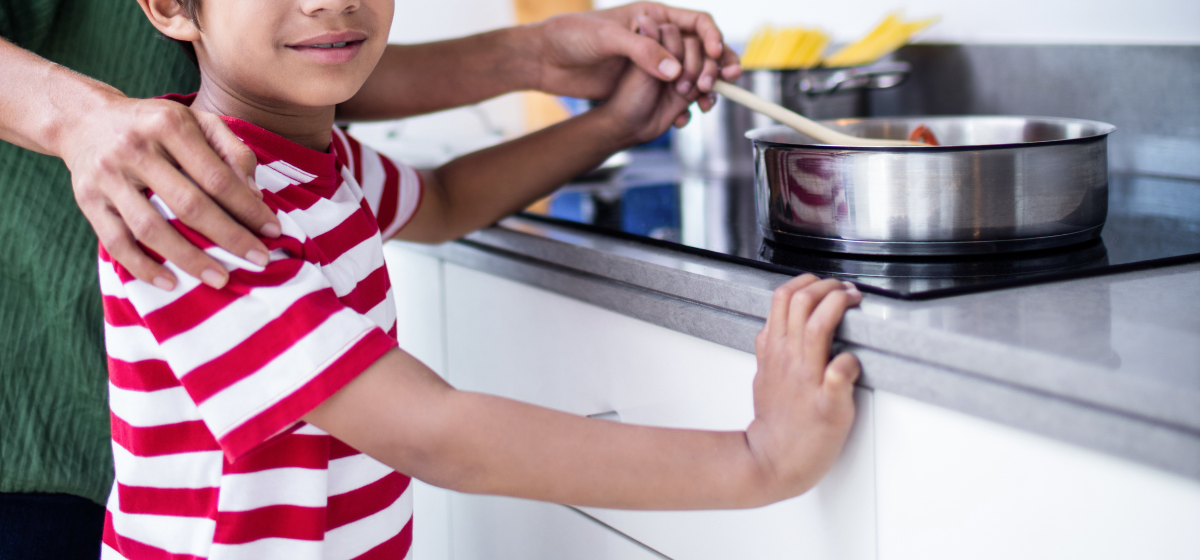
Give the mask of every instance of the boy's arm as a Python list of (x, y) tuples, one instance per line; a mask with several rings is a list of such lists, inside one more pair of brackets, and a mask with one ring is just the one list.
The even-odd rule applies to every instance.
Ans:
[(509, 142), (460, 157), (434, 170), (422, 171), (422, 200), (417, 212), (395, 238), (424, 243), (438, 243), (455, 239), (486, 226), (527, 206), (573, 178), (603, 162), (609, 155), (629, 144), (629, 140), (613, 131), (600, 113), (591, 112)]
[(858, 373), (858, 362), (848, 354), (829, 361), (830, 341), (847, 306), (856, 304), (862, 296), (836, 281), (803, 276), (778, 289), (766, 327), (756, 340), (759, 368), (754, 384), (756, 418), (745, 432), (714, 432), (644, 427), (583, 418), (498, 397), (454, 390), (413, 357), (393, 350), (309, 414), (304, 419), (390, 466), (423, 481), (462, 492), (497, 494), (568, 504), (627, 509), (706, 509), (755, 507), (796, 495), (812, 487), (836, 459), (853, 420), (852, 387)]
[[(512, 91), (531, 90), (590, 99), (605, 99), (611, 94), (629, 60), (661, 80), (674, 80), (694, 92), (709, 92), (714, 78), (735, 79), (741, 72), (736, 54), (723, 44), (721, 33), (709, 14), (644, 1), (605, 10), (561, 15), (536, 24), (498, 30), (456, 39), (421, 44), (389, 45), (377, 67), (355, 97), (337, 106), (339, 120), (376, 120), (400, 118), (475, 103)], [(670, 24), (699, 39), (696, 51), (687, 57), (675, 55), (657, 43), (631, 31), (639, 15), (661, 24)], [(706, 111), (712, 102), (706, 97), (699, 98)]]

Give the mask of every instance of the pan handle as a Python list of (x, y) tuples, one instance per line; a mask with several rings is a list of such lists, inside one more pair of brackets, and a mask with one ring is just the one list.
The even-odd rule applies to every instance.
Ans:
[(811, 97), (834, 94), (839, 92), (863, 89), (884, 89), (898, 86), (906, 80), (911, 70), (910, 63), (899, 61), (888, 61), (865, 66), (840, 69), (824, 77), (806, 73), (799, 82), (799, 91)]

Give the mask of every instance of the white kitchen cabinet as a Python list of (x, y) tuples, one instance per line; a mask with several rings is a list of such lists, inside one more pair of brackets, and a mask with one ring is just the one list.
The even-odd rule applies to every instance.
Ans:
[(401, 348), (421, 361), (437, 373), (445, 378), (445, 360), (442, 263), (440, 259), (412, 251), (397, 243), (384, 244), (384, 253), (397, 310), (397, 337)]
[[(447, 263), (443, 269), (449, 380), (459, 388), (497, 394), (579, 414), (615, 413), (620, 421), (648, 425), (729, 430), (744, 429), (753, 417), (751, 385), (756, 366), (753, 356), (523, 284)], [(831, 558), (866, 559), (875, 557), (874, 452), (870, 391), (860, 391), (856, 398), (861, 411), (852, 438), (833, 472), (807, 495), (764, 508), (740, 511), (675, 512), (632, 512), (588, 508), (584, 510), (606, 524), (669, 557), (679, 559), (738, 558)], [(484, 526), (492, 516), (474, 515), (475, 508), (494, 508), (488, 498), (455, 495), (451, 506), (456, 560), (476, 557), (461, 555), (462, 516), (478, 517), (471, 540), (491, 532)], [(509, 523), (520, 516), (497, 516)]]
[(879, 560), (1022, 559), (1200, 559), (1200, 483), (1142, 465), (899, 396), (876, 391), (875, 406)]
[(663, 556), (572, 509), (561, 505), (511, 498), (453, 493), (451, 498), (452, 556), (455, 560), (483, 559), (494, 560), (663, 560)]
[[(397, 310), (397, 337), (400, 347), (424, 363), (440, 375), (445, 376), (445, 358), (442, 283), (442, 260), (406, 249), (399, 243), (384, 244), (384, 252)], [(413, 480), (414, 527), (412, 560), (451, 560), (450, 515), (450, 492)]]

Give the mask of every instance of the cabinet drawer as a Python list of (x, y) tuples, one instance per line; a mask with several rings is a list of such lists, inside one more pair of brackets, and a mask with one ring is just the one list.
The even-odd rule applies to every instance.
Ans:
[(494, 560), (498, 559), (541, 560), (662, 560), (662, 556), (579, 512), (565, 506), (512, 498), (451, 493), (452, 522), (450, 530), (454, 560)]
[[(671, 427), (728, 430), (743, 430), (753, 418), (751, 383), (756, 369), (754, 356), (529, 286), (446, 263), (445, 278), (448, 372), (451, 383), (462, 389), (496, 394), (582, 415), (604, 414), (629, 423)], [(871, 392), (860, 390), (855, 394), (860, 413), (846, 449), (832, 471), (815, 489), (803, 496), (752, 511), (640, 512), (584, 508), (585, 512), (615, 529), (673, 559), (734, 558), (875, 558), (874, 451)]]

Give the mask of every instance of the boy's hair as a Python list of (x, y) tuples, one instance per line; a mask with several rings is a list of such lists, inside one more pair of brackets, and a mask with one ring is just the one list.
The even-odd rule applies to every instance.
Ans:
[[(199, 24), (197, 16), (199, 9), (200, 0), (174, 0), (184, 11), (191, 22), (199, 29)], [(196, 56), (195, 49), (191, 42), (183, 41), (172, 39), (180, 45), (189, 60), (198, 67), (198, 60)]]

